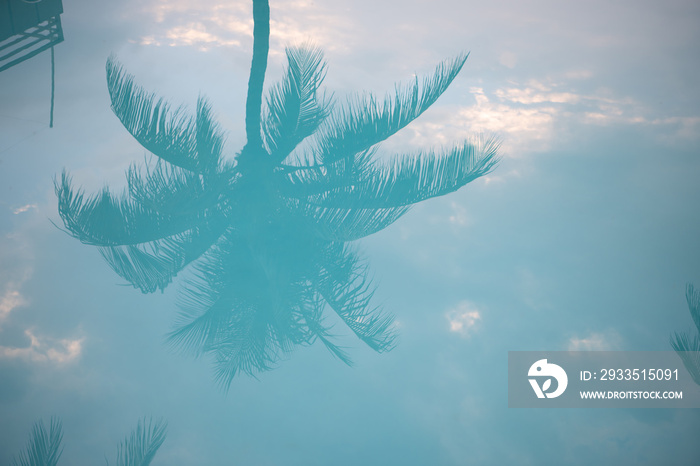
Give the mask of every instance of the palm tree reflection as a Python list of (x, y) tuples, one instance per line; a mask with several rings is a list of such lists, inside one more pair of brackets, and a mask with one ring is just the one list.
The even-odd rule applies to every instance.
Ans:
[(444, 92), (462, 68), (466, 54), (440, 64), (432, 75), (400, 88), (382, 100), (366, 95), (337, 106), (319, 90), (327, 69), (320, 49), (307, 46), (287, 49), (287, 68), (283, 80), (270, 89), (262, 115), (259, 107), (247, 105), (246, 122), (248, 141), (233, 163), (222, 156), (224, 137), (213, 119), (210, 104), (200, 97), (193, 118), (137, 86), (113, 57), (107, 62), (107, 78), (113, 110), (128, 131), (158, 159), (144, 168), (133, 165), (127, 174), (128, 190), (118, 197), (106, 189), (90, 197), (73, 188), (66, 172), (56, 183), (60, 215), (68, 232), (84, 243), (98, 246), (105, 260), (119, 275), (146, 294), (163, 289), (187, 266), (191, 270), (182, 287), (180, 320), (169, 341), (197, 355), (208, 354), (214, 357), (217, 381), (226, 389), (239, 371), (251, 375), (269, 369), (294, 347), (320, 341), (337, 357), (350, 364), (348, 354), (337, 344), (323, 311), (330, 307), (359, 339), (379, 353), (391, 349), (395, 339), (391, 316), (370, 304), (374, 288), (367, 278), (366, 266), (350, 243), (388, 227), (418, 201), (450, 193), (492, 170), (497, 162), (497, 144), (492, 140), (465, 142), (441, 153), (428, 151), (401, 155), (386, 163), (376, 159), (378, 145), (422, 114)]
[(671, 345), (681, 359), (696, 384), (700, 385), (700, 290), (695, 290), (693, 284), (688, 284), (686, 290), (686, 297), (688, 308), (697, 330), (692, 336), (685, 332), (674, 332), (670, 339)]
[[(138, 420), (137, 427), (118, 445), (116, 466), (149, 466), (166, 437), (167, 424), (161, 420), (154, 421), (150, 419), (145, 418)], [(35, 422), (30, 433), (27, 446), (13, 460), (12, 466), (57, 466), (63, 451), (63, 432), (62, 421), (58, 418), (52, 416), (48, 431), (43, 421)]]

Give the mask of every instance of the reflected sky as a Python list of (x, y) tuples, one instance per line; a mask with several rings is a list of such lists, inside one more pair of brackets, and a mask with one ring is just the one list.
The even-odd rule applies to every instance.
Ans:
[(395, 316), (399, 335), (395, 350), (379, 355), (359, 343), (351, 348), (355, 367), (340, 365), (319, 345), (303, 348), (258, 379), (237, 378), (226, 395), (213, 384), (208, 364), (172, 353), (162, 340), (171, 327), (177, 292), (142, 295), (115, 276), (97, 252), (61, 232), (53, 181), (66, 167), (87, 192), (126, 187), (124, 172), (146, 154), (112, 113), (105, 77), (105, 61), (113, 52), (144, 88), (156, 90), (174, 104), (196, 109), (199, 94), (206, 97), (227, 137), (223, 152), (230, 157), (245, 144), (245, 96), (252, 46), (252, 17), (248, 2), (216, 2), (201, 6), (182, 1), (101, 3), (65, 0), (62, 21), (65, 40), (55, 48), (56, 75), (54, 128), (49, 129), (50, 60), (47, 52), (0, 73), (0, 418), (0, 464), (20, 450), (35, 419), (60, 416), (65, 434), (64, 464), (95, 464), (143, 415), (168, 419), (168, 436), (153, 464), (547, 464), (694, 463), (699, 418), (693, 410), (518, 411), (506, 409), (507, 350), (587, 349), (668, 350), (670, 333), (692, 328), (684, 295), (686, 282), (699, 283), (698, 160), (700, 94), (697, 87), (698, 6), (690, 2), (631, 2), (564, 5), (554, 2), (467, 4), (460, 2), (287, 2), (271, 5), (271, 47), (266, 84), (283, 77), (286, 46), (311, 41), (323, 49), (329, 65), (325, 85), (338, 98), (364, 89), (381, 95), (394, 85), (431, 72), (440, 59), (471, 51), (462, 73), (432, 108), (384, 145), (379, 155), (445, 146), (479, 132), (495, 132), (503, 140), (499, 169), (453, 194), (420, 204), (390, 227), (355, 244), (371, 264), (376, 300)]

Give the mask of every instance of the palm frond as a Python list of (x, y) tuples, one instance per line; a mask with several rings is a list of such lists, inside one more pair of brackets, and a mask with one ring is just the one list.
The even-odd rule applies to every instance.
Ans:
[(117, 460), (117, 466), (149, 466), (165, 439), (167, 424), (160, 420), (155, 422), (151, 419), (139, 420), (136, 429), (131, 432), (118, 446)]
[(281, 314), (260, 303), (253, 303), (238, 299), (238, 293), (200, 289), (200, 294), (211, 296), (201, 304), (206, 304), (213, 301), (212, 305), (191, 322), (187, 328), (182, 327), (171, 334), (173, 342), (191, 346), (196, 352), (209, 354), (214, 357), (214, 380), (223, 390), (227, 391), (235, 377), (241, 373), (254, 377), (259, 373), (271, 370), (282, 354), (291, 352), (293, 345), (288, 343), (290, 339), (273, 331), (273, 320)]
[(327, 124), (323, 126), (317, 134), (313, 150), (318, 161), (325, 164), (343, 158), (351, 158), (393, 135), (417, 118), (435, 102), (449, 86), (460, 71), (466, 61), (468, 54), (463, 54), (452, 60), (446, 61), (438, 65), (434, 73), (420, 81), (417, 76), (412, 84), (404, 87), (397, 85), (394, 93), (381, 100), (372, 95), (365, 95), (357, 97), (331, 114), (326, 120)]
[(185, 280), (185, 285), (180, 291), (178, 298), (178, 306), (180, 311), (173, 330), (167, 336), (168, 343), (197, 357), (213, 350), (222, 338), (218, 332), (235, 332), (236, 324), (243, 324), (251, 319), (249, 309), (242, 305), (236, 294), (236, 288), (249, 286), (250, 282), (245, 281), (247, 277), (239, 277), (246, 282), (239, 284), (238, 277), (223, 268), (220, 256), (214, 253), (197, 265), (195, 276)]
[(340, 159), (326, 165), (311, 162), (306, 165), (301, 164), (293, 165), (285, 165), (283, 169), (274, 173), (279, 191), (283, 196), (298, 199), (310, 200), (317, 196), (336, 191), (351, 189), (358, 184), (366, 177), (372, 175), (372, 158), (376, 152), (376, 148), (371, 148), (349, 159)]
[[(289, 325), (286, 329), (281, 325), (274, 326), (269, 311), (258, 307), (247, 307), (242, 303), (236, 303), (234, 298), (230, 301), (219, 299), (203, 313), (188, 323), (178, 328), (169, 335), (169, 342), (185, 349), (193, 351), (196, 356), (210, 354), (214, 356), (215, 381), (226, 391), (237, 374), (242, 373), (251, 376), (272, 369), (281, 355), (290, 353), (295, 345), (303, 341), (298, 337), (301, 333), (300, 329)], [(289, 314), (290, 309), (279, 309)]]
[(333, 356), (337, 358), (347, 365), (352, 366), (353, 362), (349, 355), (343, 348), (332, 341), (335, 336), (331, 333), (332, 327), (324, 325), (323, 311), (327, 304), (319, 292), (315, 292), (312, 296), (310, 307), (302, 306), (301, 312), (305, 324), (308, 329), (311, 336), (309, 343), (313, 343), (313, 339), (318, 338)]
[(228, 338), (219, 341), (212, 351), (214, 355), (214, 380), (224, 391), (228, 390), (235, 377), (241, 373), (254, 377), (259, 373), (271, 370), (279, 359), (279, 349), (275, 346), (264, 320), (258, 318), (250, 321), (245, 325), (238, 324), (232, 331), (226, 334)]
[(687, 333), (682, 333), (674, 332), (670, 339), (671, 345), (681, 359), (696, 384), (700, 385), (700, 337), (698, 332), (700, 332), (700, 291), (696, 291), (693, 285), (689, 283), (686, 287), (686, 299), (689, 311), (698, 331), (692, 337)]
[(61, 421), (57, 418), (51, 418), (48, 432), (42, 420), (34, 423), (26, 449), (20, 453), (18, 458), (13, 459), (13, 466), (56, 466), (59, 460), (63, 450), (62, 445), (62, 440), (63, 434)]
[(370, 307), (369, 302), (374, 293), (374, 289), (368, 284), (360, 280), (351, 287), (343, 286), (324, 288), (322, 294), (329, 305), (357, 337), (372, 349), (380, 353), (388, 351), (394, 347), (396, 336), (393, 326), (394, 316), (385, 313), (380, 307)]
[(58, 199), (59, 213), (68, 232), (85, 244), (100, 246), (115, 246), (140, 244), (158, 240), (182, 233), (202, 224), (203, 220), (199, 212), (188, 217), (179, 211), (169, 214), (148, 208), (125, 195), (115, 196), (106, 188), (97, 194), (89, 197), (85, 196), (82, 190), (73, 190), (69, 174), (63, 172), (60, 182), (55, 180), (55, 189)]
[(393, 327), (393, 316), (384, 312), (379, 306), (372, 307), (371, 302), (374, 292), (374, 288), (367, 276), (366, 266), (362, 264), (356, 254), (349, 248), (345, 247), (342, 253), (329, 256), (319, 281), (315, 284), (316, 288), (328, 304), (358, 338), (374, 350), (381, 353), (393, 349), (396, 337)]
[(447, 153), (438, 155), (433, 152), (411, 156), (400, 156), (395, 158), (392, 163), (385, 165), (373, 166), (365, 176), (359, 177), (357, 182), (307, 198), (310, 203), (324, 207), (366, 209), (392, 208), (411, 205), (427, 199), (444, 195), (456, 190), (493, 170), (498, 160), (497, 155), (498, 145), (492, 138), (483, 142), (466, 142)]
[[(235, 312), (225, 300), (215, 299), (213, 303), (207, 293), (199, 292), (203, 299), (192, 306), (180, 305), (180, 313), (174, 329), (167, 336), (167, 342), (173, 346), (190, 353), (197, 357), (211, 350), (215, 345), (217, 329), (222, 328), (225, 321), (229, 320), (229, 314)], [(190, 299), (197, 292), (188, 292)], [(203, 307), (204, 311), (199, 310)]]
[(689, 311), (697, 329), (700, 333), (700, 290), (695, 290), (693, 285), (689, 283), (686, 288), (686, 298)]
[(223, 137), (216, 124), (212, 121), (210, 106), (202, 97), (198, 99), (196, 119), (186, 116), (182, 107), (172, 110), (165, 100), (158, 98), (135, 84), (133, 76), (127, 74), (114, 57), (110, 57), (106, 66), (108, 87), (113, 111), (127, 130), (147, 150), (166, 161), (183, 168), (199, 173), (209, 173), (215, 171), (219, 165), (223, 143)]
[(697, 385), (700, 385), (700, 339), (696, 333), (692, 338), (686, 333), (682, 333), (674, 332), (670, 339), (671, 345), (681, 359), (684, 365)]
[(163, 291), (179, 272), (206, 253), (219, 239), (224, 233), (227, 226), (221, 222), (213, 222), (213, 224), (189, 230), (180, 234), (145, 244), (105, 247), (99, 249), (102, 256), (112, 269), (130, 284), (144, 293), (149, 293), (159, 290)]
[(314, 133), (328, 114), (328, 103), (317, 95), (319, 87), (324, 79), (326, 67), (322, 51), (317, 48), (304, 46), (286, 49), (288, 65), (283, 81), (273, 86), (268, 93), (266, 114), (263, 119), (263, 135), (268, 151), (275, 160), (282, 161), (306, 138)]
[(150, 211), (156, 211), (168, 216), (190, 218), (201, 214), (207, 211), (218, 210), (222, 204), (225, 194), (237, 179), (237, 174), (233, 172), (203, 176), (164, 162), (160, 158), (153, 164), (147, 163), (142, 166), (133, 163), (126, 174), (128, 195), (132, 200)]
[(295, 200), (291, 202), (307, 219), (316, 235), (324, 240), (345, 242), (354, 241), (380, 231), (395, 222), (409, 210), (408, 206), (389, 208), (373, 208), (369, 209), (359, 208), (342, 208), (317, 206), (307, 202)]
[(224, 136), (218, 124), (214, 121), (212, 113), (211, 105), (204, 97), (200, 95), (197, 101), (197, 109), (195, 121), (196, 132), (195, 135), (198, 172), (208, 174), (215, 172), (220, 168), (221, 157), (224, 144)]
[(180, 316), (175, 328), (168, 336), (169, 343), (197, 356), (208, 354), (214, 356), (215, 376), (218, 384), (226, 389), (239, 372), (253, 376), (257, 373), (271, 369), (281, 355), (290, 353), (296, 345), (309, 341), (308, 330), (303, 327), (297, 304), (297, 297), (308, 293), (308, 285), (279, 278), (276, 274), (284, 272), (267, 264), (264, 257), (258, 256), (250, 243), (245, 243), (235, 236), (226, 237), (195, 265), (196, 275), (187, 281), (179, 298)]

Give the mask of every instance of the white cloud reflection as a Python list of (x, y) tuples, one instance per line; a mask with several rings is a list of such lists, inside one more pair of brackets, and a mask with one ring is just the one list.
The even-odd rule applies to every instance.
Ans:
[(13, 310), (19, 307), (27, 305), (26, 299), (24, 298), (15, 284), (13, 282), (7, 286), (5, 291), (0, 298), (0, 323), (2, 323), (10, 314)]
[(16, 347), (0, 346), (0, 358), (5, 359), (19, 359), (27, 361), (43, 363), (50, 362), (61, 364), (70, 362), (79, 358), (82, 352), (82, 348), (83, 338), (75, 339), (55, 339), (36, 335), (32, 329), (27, 329), (24, 333), (30, 342), (30, 346), (20, 347)]
[[(252, 9), (248, 3), (218, 1), (213, 3), (202, 3), (178, 1), (159, 1), (144, 8), (144, 13), (154, 19), (157, 26), (152, 28), (150, 33), (134, 41), (142, 45), (169, 46), (188, 46), (203, 50), (215, 47), (242, 47), (248, 50), (252, 43), (253, 26)], [(346, 47), (348, 41), (338, 40), (340, 35), (349, 35), (349, 25), (340, 18), (313, 2), (301, 1), (292, 1), (275, 5), (271, 12), (270, 26), (271, 34), (271, 55), (280, 53), (283, 47), (289, 44), (310, 41), (323, 44), (325, 50)], [(284, 21), (277, 20), (284, 17)]]
[(587, 73), (573, 73), (573, 77), (562, 82), (550, 83), (551, 79), (530, 80), (524, 84), (510, 82), (493, 90), (474, 85), (469, 90), (474, 103), (470, 105), (444, 106), (434, 109), (406, 129), (413, 133), (411, 144), (422, 146), (448, 145), (452, 142), (467, 139), (475, 133), (496, 134), (502, 141), (502, 154), (507, 157), (515, 157), (544, 152), (567, 144), (568, 135), (578, 133), (582, 127), (623, 126), (638, 126), (655, 127), (660, 139), (669, 134), (687, 140), (697, 140), (700, 130), (700, 117), (686, 116), (654, 117), (652, 112), (645, 104), (632, 98), (615, 96), (609, 89), (600, 89), (593, 93), (579, 92), (571, 80), (587, 79)]
[(28, 211), (33, 209), (37, 209), (38, 207), (39, 206), (35, 203), (31, 203), (33, 204), (27, 204), (17, 208), (13, 210), (13, 214), (17, 215)]
[(467, 301), (462, 301), (456, 306), (447, 312), (446, 316), (449, 326), (449, 332), (456, 333), (464, 337), (470, 336), (478, 327), (482, 319), (480, 311), (471, 303)]
[(567, 349), (569, 351), (610, 351), (619, 349), (621, 337), (617, 332), (611, 331), (603, 333), (597, 332), (593, 332), (586, 336), (579, 338), (575, 336), (569, 339)]

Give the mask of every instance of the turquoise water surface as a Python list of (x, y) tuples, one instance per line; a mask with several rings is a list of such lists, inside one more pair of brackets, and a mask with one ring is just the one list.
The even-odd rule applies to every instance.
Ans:
[[(698, 464), (700, 416), (696, 409), (508, 409), (508, 351), (669, 351), (674, 331), (695, 332), (685, 297), (687, 283), (700, 284), (700, 184), (700, 94), (697, 83), (700, 9), (691, 2), (498, 3), (321, 1), (253, 2), (2, 0), (0, 10), (0, 464), (54, 464), (20, 460), (28, 445), (63, 441), (59, 464), (246, 465), (355, 465)], [(152, 448), (153, 457), (140, 458), (139, 441)]]

